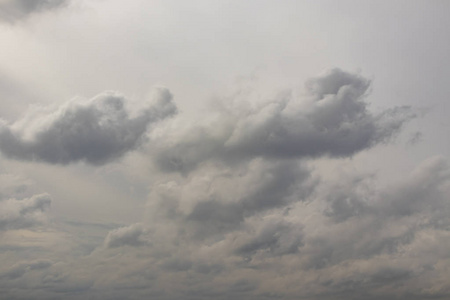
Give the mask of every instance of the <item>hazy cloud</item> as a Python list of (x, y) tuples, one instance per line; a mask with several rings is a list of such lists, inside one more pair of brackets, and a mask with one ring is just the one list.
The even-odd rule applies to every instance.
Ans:
[(16, 279), (22, 277), (26, 273), (35, 270), (41, 270), (46, 269), (52, 266), (53, 262), (48, 260), (37, 260), (39, 261), (26, 262), (17, 264), (0, 274), (0, 278), (8, 279), (11, 280)]
[(66, 164), (81, 161), (96, 165), (101, 165), (118, 158), (137, 147), (145, 135), (148, 126), (153, 123), (175, 114), (177, 108), (172, 102), (172, 97), (169, 91), (161, 88), (157, 91), (154, 104), (144, 108), (137, 115), (132, 117), (125, 107), (126, 99), (119, 94), (110, 92), (102, 94), (86, 102), (75, 100), (65, 104), (55, 110), (45, 109), (38, 109), (30, 110), (27, 115), (11, 124), (0, 124), (0, 150), (5, 156), (16, 159), (42, 161), (54, 164)]
[(46, 220), (45, 211), (50, 207), (51, 199), (48, 194), (42, 194), (19, 200), (15, 199), (9, 199), (0, 201), (0, 230), (17, 229), (26, 228), (41, 223)]

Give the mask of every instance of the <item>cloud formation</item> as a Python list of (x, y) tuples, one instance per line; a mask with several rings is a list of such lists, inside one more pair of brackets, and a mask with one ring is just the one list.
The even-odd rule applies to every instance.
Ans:
[(70, 0), (0, 0), (0, 21), (13, 22), (25, 18), (32, 14), (45, 11), (52, 10), (63, 6), (67, 4)]
[(67, 103), (53, 111), (46, 109), (38, 109), (30, 110), (27, 115), (11, 124), (0, 123), (0, 151), (7, 157), (20, 160), (41, 161), (53, 164), (67, 164), (82, 161), (95, 165), (101, 165), (123, 156), (127, 152), (136, 149), (144, 137), (149, 125), (175, 114), (177, 109), (172, 100), (172, 96), (168, 90), (161, 88), (155, 94), (154, 103), (144, 108), (135, 116), (131, 116), (125, 107), (126, 99), (117, 93), (110, 92), (104, 93), (86, 102), (75, 100)]
[(295, 99), (290, 92), (281, 94), (270, 101), (253, 105), (235, 101), (224, 105), (218, 112), (212, 112), (217, 116), (214, 120), (184, 128), (177, 128), (169, 133), (169, 137), (157, 141), (161, 148), (155, 161), (162, 169), (187, 172), (208, 159), (216, 159), (228, 161), (238, 161), (255, 157), (262, 157), (270, 159), (315, 158), (322, 156), (341, 157), (349, 157), (356, 153), (388, 140), (397, 133), (404, 123), (416, 116), (409, 107), (395, 107), (375, 114), (368, 110), (367, 93), (371, 82), (362, 76), (337, 69), (333, 69), (321, 76), (307, 81), (307, 96), (303, 99)]
[[(147, 148), (138, 158), (157, 162), (149, 165), (149, 180), (144, 183), (149, 190), (144, 221), (112, 230), (109, 226), (84, 243), (69, 261), (62, 250), (52, 257), (52, 263), (33, 270), (26, 261), (0, 270), (3, 277), (19, 286), (32, 278), (35, 288), (48, 298), (63, 293), (77, 299), (88, 296), (93, 298), (216, 299), (382, 299), (392, 297), (399, 299), (445, 298), (450, 287), (442, 278), (448, 278), (449, 213), (450, 173), (447, 160), (441, 157), (430, 158), (415, 168), (408, 176), (380, 187), (376, 185), (377, 174), (361, 174), (352, 169), (347, 173), (340, 173), (331, 166), (376, 145), (389, 142), (414, 115), (410, 108), (398, 107), (376, 113), (369, 110), (367, 99), (370, 82), (358, 75), (335, 69), (306, 83), (308, 94), (301, 101), (287, 94), (263, 103), (231, 103), (213, 112), (198, 123), (184, 127), (180, 116), (165, 122), (153, 123), (174, 114), (176, 110), (167, 91), (163, 90), (158, 103), (134, 114), (125, 109), (123, 98), (116, 95), (104, 95), (84, 103), (67, 104), (56, 112), (41, 111), (32, 113), (13, 124), (3, 126), (0, 141), (10, 141), (6, 137), (13, 136), (19, 145), (35, 145), (47, 139), (58, 149), (72, 149), (67, 156), (51, 154), (54, 159), (42, 158), (37, 146), (17, 147), (16, 157), (56, 163), (83, 161), (97, 165), (116, 159), (139, 146), (146, 136)], [(101, 140), (104, 135), (114, 146), (98, 146), (106, 154), (101, 159), (82, 149), (97, 149), (92, 140)], [(19, 216), (42, 212), (41, 206), (31, 204), (16, 210)], [(18, 288), (11, 295), (27, 299), (27, 290)], [(72, 140), (77, 145), (90, 145), (82, 148), (62, 147)], [(334, 162), (323, 169), (318, 167), (323, 159)], [(20, 149), (34, 149), (25, 151), (29, 156), (21, 155)], [(151, 131), (146, 129), (148, 124), (155, 124)]]

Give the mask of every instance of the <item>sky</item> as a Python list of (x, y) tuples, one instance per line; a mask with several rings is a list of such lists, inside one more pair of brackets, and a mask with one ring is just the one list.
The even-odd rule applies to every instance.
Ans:
[(307, 300), (450, 299), (450, 145), (449, 135), (450, 55), (450, 2), (443, 0), (423, 1), (411, 0), (385, 1), (213, 0), (0, 0), (0, 299), (136, 299), (187, 300), (225, 299), (303, 299)]

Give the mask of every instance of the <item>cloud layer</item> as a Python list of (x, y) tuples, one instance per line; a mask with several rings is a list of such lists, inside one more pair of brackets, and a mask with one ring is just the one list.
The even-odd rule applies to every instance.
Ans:
[[(377, 175), (361, 173), (350, 166), (345, 172), (333, 167), (359, 158), (357, 154), (392, 140), (415, 115), (409, 107), (397, 107), (378, 112), (369, 111), (368, 92), (371, 82), (359, 75), (335, 69), (307, 82), (307, 94), (302, 98), (288, 94), (255, 103), (243, 103), (235, 99), (211, 112), (207, 118), (194, 122), (179, 115), (164, 122), (158, 122), (175, 114), (176, 109), (167, 90), (159, 90), (156, 103), (133, 113), (124, 108), (125, 99), (115, 94), (104, 94), (86, 102), (74, 101), (55, 110), (36, 110), (12, 124), (4, 124), (0, 136), (0, 150), (10, 158), (60, 164), (84, 161), (93, 165), (103, 165), (142, 145), (143, 150), (133, 159), (142, 159), (147, 169), (145, 185), (149, 192), (143, 221), (129, 225), (117, 224), (101, 227), (81, 242), (67, 231), (45, 228), (44, 233), (28, 230), (35, 235), (40, 252), (29, 252), (30, 245), (10, 238), (9, 245), (28, 255), (26, 260), (0, 268), (0, 273), (5, 283), (0, 288), (13, 298), (30, 298), (30, 291), (20, 287), (29, 282), (45, 299), (64, 295), (69, 298), (118, 299), (268, 299), (421, 299), (429, 297), (445, 299), (450, 293), (448, 279), (448, 254), (450, 219), (450, 168), (445, 157), (433, 157), (424, 161), (402, 179), (379, 186)], [(0, 220), (5, 237), (16, 229), (26, 230), (39, 223), (50, 203), (48, 195), (16, 198), (6, 197), (1, 204), (7, 212)], [(45, 247), (45, 230), (59, 232), (52, 237), (55, 249)], [(78, 235), (87, 235), (83, 228), (93, 228), (93, 224), (71, 223), (72, 228), (79, 226)], [(318, 167), (321, 162), (329, 162), (329, 167), (322, 169)], [(11, 176), (10, 185), (17, 185)]]

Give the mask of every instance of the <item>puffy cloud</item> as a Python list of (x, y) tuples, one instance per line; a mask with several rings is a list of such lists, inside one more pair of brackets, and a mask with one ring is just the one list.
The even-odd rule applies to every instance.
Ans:
[(34, 225), (42, 223), (46, 220), (45, 212), (49, 207), (51, 203), (51, 197), (47, 194), (39, 194), (31, 197), (19, 200), (15, 199), (11, 199), (0, 201), (0, 230), (18, 229), (30, 227)]
[(160, 146), (156, 161), (163, 169), (186, 172), (208, 159), (216, 159), (229, 161), (238, 161), (255, 157), (262, 157), (272, 159), (280, 159), (328, 156), (337, 157), (347, 157), (390, 139), (401, 127), (407, 121), (416, 116), (409, 107), (395, 107), (375, 114), (368, 110), (367, 93), (370, 86), (370, 81), (359, 75), (346, 72), (339, 69), (334, 69), (321, 76), (307, 81), (307, 97), (303, 99), (295, 99), (291, 93), (283, 93), (270, 101), (253, 105), (245, 105), (233, 101), (214, 113), (217, 117), (211, 121), (208, 117), (206, 124), (199, 124), (184, 129), (176, 128), (169, 135), (157, 140)]
[(126, 98), (114, 92), (104, 93), (86, 102), (75, 100), (65, 104), (53, 111), (46, 109), (33, 109), (24, 117), (11, 124), (0, 124), (0, 150), (5, 156), (16, 159), (42, 161), (54, 164), (66, 164), (81, 161), (96, 165), (101, 165), (118, 158), (137, 147), (144, 137), (148, 126), (153, 123), (175, 114), (176, 108), (172, 101), (172, 96), (168, 90), (161, 88), (157, 91), (154, 104), (144, 108), (137, 115), (132, 117), (125, 107)]
[(129, 226), (116, 229), (108, 233), (105, 239), (104, 244), (105, 248), (115, 248), (123, 246), (140, 246), (146, 243), (142, 238), (145, 232), (144, 228), (143, 228), (142, 224), (134, 224)]
[(23, 19), (32, 14), (58, 8), (66, 4), (71, 0), (0, 0), (0, 20), (8, 22), (13, 22), (20, 19)]

